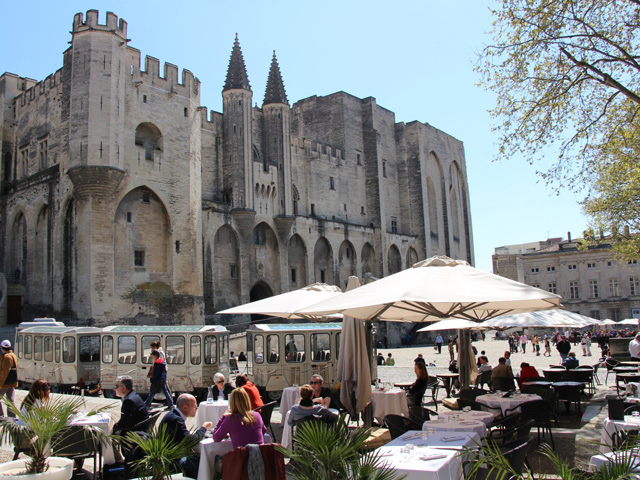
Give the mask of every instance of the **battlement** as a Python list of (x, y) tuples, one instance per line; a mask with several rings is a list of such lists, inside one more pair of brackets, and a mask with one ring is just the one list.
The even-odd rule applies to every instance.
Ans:
[(189, 97), (192, 95), (199, 95), (200, 80), (193, 75), (188, 69), (182, 69), (181, 82), (179, 80), (179, 69), (176, 65), (166, 62), (164, 64), (162, 77), (160, 74), (160, 61), (156, 58), (149, 55), (145, 56), (144, 70), (141, 70), (141, 54), (139, 50), (131, 47), (127, 47), (127, 51), (130, 73), (134, 82), (150, 83), (156, 88), (165, 88), (169, 94), (173, 93), (183, 95)]
[(319, 142), (309, 140), (302, 138), (291, 137), (291, 145), (293, 153), (301, 155), (305, 154), (312, 160), (325, 160), (338, 162), (345, 159), (344, 152), (340, 149), (327, 144), (323, 144)]
[(36, 82), (30, 79), (25, 79), (25, 90), (15, 97), (15, 105), (22, 107), (29, 104), (38, 97), (44, 95), (48, 94), (48, 92), (61, 86), (62, 80), (62, 68), (47, 76), (44, 80)]
[(126, 41), (127, 37), (127, 22), (123, 19), (118, 20), (118, 16), (111, 12), (107, 12), (106, 17), (106, 24), (99, 24), (99, 14), (98, 10), (88, 10), (86, 14), (86, 20), (81, 12), (76, 14), (74, 17), (72, 34), (93, 30), (97, 30), (114, 33), (122, 38)]
[(207, 125), (211, 126), (215, 126), (221, 124), (223, 116), (222, 114), (213, 110), (209, 111), (207, 107), (201, 105), (198, 110), (202, 112), (201, 116), (202, 122), (202, 126), (204, 129)]

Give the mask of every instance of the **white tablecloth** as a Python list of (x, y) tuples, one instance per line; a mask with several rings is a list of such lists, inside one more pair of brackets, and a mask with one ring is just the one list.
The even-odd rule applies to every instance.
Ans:
[(613, 434), (617, 431), (624, 431), (634, 429), (640, 430), (640, 419), (635, 419), (631, 416), (625, 416), (625, 420), (615, 420), (605, 419), (603, 423), (603, 429), (600, 444), (600, 453), (606, 453), (611, 451), (610, 447), (612, 443), (611, 439)]
[[(479, 441), (477, 434), (463, 435), (457, 432), (439, 432), (423, 440), (421, 432), (412, 431), (402, 435), (377, 450), (381, 457), (380, 461), (383, 465), (396, 471), (400, 476), (405, 475), (407, 480), (458, 480), (463, 478), (461, 457), (458, 450), (464, 446), (473, 446), (475, 441)], [(400, 453), (401, 448), (407, 444), (412, 444), (416, 446), (410, 453)], [(442, 458), (428, 459), (433, 456), (438, 456)]]
[(298, 403), (300, 398), (299, 391), (299, 387), (288, 387), (283, 389), (281, 398), (280, 403), (280, 412), (284, 414), (289, 411), (292, 407)]
[(474, 433), (483, 439), (487, 434), (487, 430), (484, 422), (476, 420), (466, 420), (452, 421), (448, 419), (443, 420), (437, 420), (424, 422), (422, 429), (432, 428), (438, 432), (447, 431), (447, 432), (468, 433)]
[(535, 400), (541, 400), (542, 398), (535, 394), (523, 394), (517, 395), (515, 394), (510, 397), (504, 397), (501, 395), (490, 394), (486, 395), (477, 396), (476, 401), (481, 404), (493, 409), (500, 409), (503, 415), (504, 415), (506, 411), (514, 408), (521, 404)]
[(600, 469), (602, 465), (612, 460), (617, 460), (623, 462), (629, 461), (625, 457), (630, 454), (635, 460), (635, 466), (634, 471), (639, 473), (640, 469), (640, 457), (638, 456), (640, 452), (635, 449), (625, 452), (610, 452), (598, 455), (595, 455), (591, 457), (589, 468), (590, 471), (594, 472)]
[(388, 414), (394, 414), (408, 417), (409, 413), (406, 392), (403, 390), (396, 389), (386, 392), (375, 390), (372, 391), (372, 401), (374, 409), (374, 413), (373, 415), (380, 424), (383, 424), (384, 416)]
[[(98, 427), (103, 430), (105, 434), (109, 434), (110, 416), (108, 413), (99, 413), (89, 416), (77, 416), (72, 422), (73, 425), (87, 425)], [(102, 454), (103, 464), (111, 464), (115, 463), (115, 457), (112, 445), (102, 445)]]
[(214, 429), (218, 421), (228, 409), (228, 400), (216, 401), (210, 405), (206, 401), (200, 403), (196, 415), (196, 425), (199, 426), (206, 422), (212, 422)]
[[(220, 442), (214, 442), (212, 438), (207, 438), (200, 442), (200, 460), (197, 480), (211, 480), (213, 477), (215, 465), (215, 456), (222, 456), (226, 453), (233, 450), (231, 439), (226, 439)], [(271, 443), (271, 438), (268, 434), (264, 434), (264, 444)]]
[(493, 421), (495, 417), (493, 413), (485, 411), (477, 411), (473, 410), (469, 412), (455, 411), (446, 411), (438, 413), (438, 420), (447, 420), (450, 416), (458, 415), (460, 421), (479, 421), (483, 422), (486, 426), (490, 425)]
[(634, 397), (636, 397), (640, 396), (640, 383), (636, 382), (628, 382), (625, 386), (625, 391), (627, 395)]

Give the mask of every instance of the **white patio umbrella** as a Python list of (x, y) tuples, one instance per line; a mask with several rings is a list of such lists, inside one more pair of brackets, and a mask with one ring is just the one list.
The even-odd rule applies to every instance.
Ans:
[[(320, 283), (314, 283), (300, 289), (237, 306), (217, 312), (220, 314), (258, 314), (291, 319), (310, 318), (311, 316), (307, 315), (303, 316), (297, 315), (295, 311), (305, 307), (341, 294), (342, 292), (339, 287)], [(341, 318), (341, 315), (322, 315), (318, 317), (337, 318)]]
[[(410, 268), (319, 303), (297, 311), (301, 315), (324, 315), (340, 313), (364, 320), (379, 320), (412, 322), (441, 320), (447, 318), (458, 318), (479, 321), (504, 314), (558, 308), (561, 296), (473, 268), (465, 261), (436, 256), (415, 264)], [(463, 384), (468, 381), (468, 372), (461, 372)], [(459, 363), (463, 367), (468, 363), (464, 361)]]
[(471, 267), (467, 262), (446, 257), (431, 257), (407, 269), (358, 288), (297, 311), (298, 315), (326, 315), (340, 313), (364, 320), (383, 320), (413, 322), (441, 320), (447, 318), (460, 318), (479, 321), (506, 314), (558, 308), (561, 296)]
[(443, 320), (417, 330), (416, 332), (437, 331), (456, 329), (457, 330), (469, 329), (473, 329), (482, 330), (482, 325), (477, 322), (461, 319), (446, 319), (448, 320)]
[[(337, 368), (337, 379), (341, 382), (340, 395), (340, 400), (342, 404), (350, 413), (355, 414), (362, 412), (372, 401), (371, 383), (371, 372), (370, 359), (368, 353), (365, 321), (352, 318), (344, 315), (342, 326), (342, 334), (340, 340), (340, 353)], [(348, 278), (347, 291), (360, 287), (360, 283), (357, 277), (352, 276)], [(354, 405), (352, 400), (354, 391), (356, 395), (356, 404)]]
[(517, 327), (542, 328), (564, 327), (579, 328), (592, 324), (596, 321), (587, 317), (562, 309), (529, 312), (501, 316), (481, 322), (482, 326), (498, 329), (511, 328)]
[(630, 319), (626, 319), (616, 323), (619, 325), (629, 325), (638, 326), (639, 320), (640, 319), (632, 318), (628, 318)]
[(610, 319), (605, 319), (603, 320), (598, 321), (598, 325), (609, 326), (615, 325), (618, 323)]

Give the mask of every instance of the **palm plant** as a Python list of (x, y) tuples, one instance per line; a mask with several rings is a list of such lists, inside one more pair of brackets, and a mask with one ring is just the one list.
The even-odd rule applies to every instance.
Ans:
[[(15, 414), (15, 419), (3, 417), (0, 421), (0, 439), (4, 442), (10, 442), (17, 445), (21, 438), (29, 441), (30, 449), (26, 453), (29, 458), (25, 465), (27, 474), (44, 473), (48, 468), (47, 459), (52, 451), (56, 451), (58, 446), (64, 445), (67, 437), (73, 430), (73, 420), (84, 407), (84, 399), (80, 397), (56, 396), (39, 404), (35, 404), (24, 412), (4, 397), (3, 402), (6, 408)], [(86, 425), (85, 429), (95, 441), (104, 444), (109, 442), (108, 435), (98, 427)], [(108, 407), (104, 407), (88, 412), (87, 417), (96, 414)]]
[(311, 421), (300, 424), (296, 429), (293, 439), (295, 449), (277, 448), (291, 459), (290, 466), (293, 478), (300, 480), (316, 480), (320, 478), (328, 480), (391, 480), (397, 478), (397, 473), (391, 469), (381, 465), (380, 457), (376, 452), (363, 453), (365, 443), (370, 434), (370, 429), (349, 430), (344, 413), (335, 425)]
[(141, 477), (153, 480), (165, 480), (171, 478), (171, 475), (179, 470), (178, 461), (182, 458), (193, 454), (194, 450), (199, 444), (200, 438), (186, 436), (179, 442), (175, 441), (171, 432), (167, 431), (166, 424), (160, 424), (156, 431), (149, 435), (142, 435), (136, 432), (129, 432), (126, 436), (118, 438), (130, 449), (139, 448), (144, 456), (132, 462), (134, 472)]

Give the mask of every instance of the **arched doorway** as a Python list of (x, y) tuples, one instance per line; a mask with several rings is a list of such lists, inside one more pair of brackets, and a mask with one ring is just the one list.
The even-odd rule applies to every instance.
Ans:
[[(270, 286), (266, 282), (262, 281), (258, 281), (250, 290), (250, 301), (252, 302), (263, 299), (273, 296), (273, 292)], [(252, 314), (251, 317), (252, 322), (255, 322), (269, 318), (269, 317), (264, 315)]]

